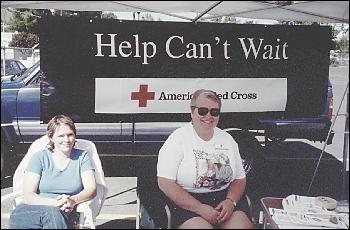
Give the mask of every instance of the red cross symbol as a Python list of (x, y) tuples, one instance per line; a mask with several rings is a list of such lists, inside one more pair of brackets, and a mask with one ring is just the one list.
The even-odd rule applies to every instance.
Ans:
[(148, 85), (140, 85), (139, 90), (139, 92), (132, 92), (131, 95), (131, 100), (139, 100), (139, 107), (146, 107), (147, 105), (147, 100), (154, 100), (155, 96), (155, 92), (148, 92)]

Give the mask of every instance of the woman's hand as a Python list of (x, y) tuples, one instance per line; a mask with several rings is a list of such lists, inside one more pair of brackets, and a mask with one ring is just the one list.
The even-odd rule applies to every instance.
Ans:
[(57, 199), (57, 206), (63, 211), (68, 213), (72, 211), (73, 211), (74, 207), (75, 207), (76, 203), (69, 195), (62, 194), (62, 195), (57, 196), (56, 201)]
[(64, 203), (66, 203), (69, 196), (65, 194), (60, 194), (62, 195), (58, 195), (56, 198), (56, 202), (57, 200), (56, 205), (57, 207), (61, 207)]
[(198, 214), (210, 223), (213, 224), (217, 223), (220, 212), (216, 210), (212, 207), (210, 205), (202, 204), (200, 207)]
[(233, 212), (235, 207), (234, 206), (231, 200), (226, 199), (222, 201), (221, 201), (217, 207), (214, 209), (220, 212), (219, 217), (218, 215), (217, 221), (220, 223), (225, 221), (229, 219), (231, 216)]

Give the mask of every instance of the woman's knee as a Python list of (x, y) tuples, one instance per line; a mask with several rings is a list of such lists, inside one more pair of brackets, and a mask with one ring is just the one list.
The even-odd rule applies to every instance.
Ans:
[(66, 229), (68, 228), (67, 221), (68, 221), (67, 217), (59, 208), (55, 206), (37, 205), (35, 208), (39, 211), (40, 209), (41, 224), (43, 228), (60, 229)]
[(251, 221), (246, 214), (242, 211), (235, 211), (232, 215), (230, 219), (222, 224), (221, 227), (223, 229), (252, 229), (253, 227), (253, 225)]
[(47, 206), (43, 207), (42, 211), (46, 213), (45, 217), (46, 217), (48, 222), (55, 222), (60, 225), (66, 223), (67, 219), (67, 217), (58, 207), (52, 206)]
[(58, 207), (41, 205), (19, 205), (13, 212), (10, 217), (10, 227), (13, 228), (67, 228), (66, 219), (64, 215)]
[(213, 226), (211, 224), (201, 217), (194, 217), (186, 221), (177, 228), (181, 229), (213, 229)]
[(46, 213), (49, 215), (54, 216), (62, 216), (63, 213), (61, 211), (58, 207), (54, 206), (52, 206), (40, 205), (40, 208), (41, 212)]

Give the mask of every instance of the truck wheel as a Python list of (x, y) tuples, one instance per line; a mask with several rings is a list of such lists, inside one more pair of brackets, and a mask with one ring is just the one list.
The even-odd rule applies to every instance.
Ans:
[(246, 173), (247, 177), (254, 177), (255, 175), (260, 173), (264, 165), (263, 149), (261, 145), (255, 137), (255, 136), (246, 131), (240, 130), (230, 130), (232, 131), (228, 131), (228, 132), (234, 139), (237, 143), (239, 147), (239, 151), (241, 156), (244, 169)]

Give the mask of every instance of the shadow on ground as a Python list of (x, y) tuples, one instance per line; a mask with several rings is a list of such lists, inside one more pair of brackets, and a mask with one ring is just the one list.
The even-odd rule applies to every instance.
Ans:
[(135, 221), (133, 220), (112, 220), (100, 225), (96, 226), (97, 229), (135, 229)]

